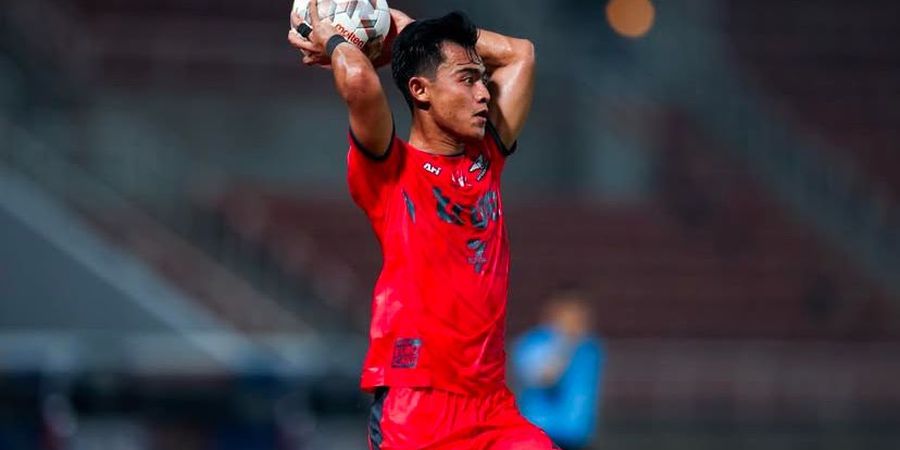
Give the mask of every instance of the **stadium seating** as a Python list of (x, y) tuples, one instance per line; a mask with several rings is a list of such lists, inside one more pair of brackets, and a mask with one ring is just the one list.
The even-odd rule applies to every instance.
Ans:
[(307, 326), (291, 314), (286, 314), (285, 309), (257, 291), (245, 280), (239, 278), (180, 237), (145, 214), (135, 210), (123, 209), (115, 211), (107, 209), (101, 212), (94, 210), (82, 210), (83, 216), (113, 243), (144, 260), (149, 266), (199, 303), (218, 318), (236, 329), (249, 333), (299, 332), (308, 330)]
[(759, 2), (729, 1), (729, 20), (724, 28), (730, 32), (735, 53), (752, 79), (771, 94), (783, 117), (808, 134), (829, 140), (842, 157), (851, 161), (870, 176), (876, 190), (889, 191), (896, 202), (900, 197), (900, 156), (895, 149), (900, 135), (900, 65), (900, 31), (896, 20), (900, 15), (900, 5), (894, 2), (879, 2), (875, 8), (868, 2), (847, 2), (832, 0), (817, 2), (789, 2), (766, 0)]

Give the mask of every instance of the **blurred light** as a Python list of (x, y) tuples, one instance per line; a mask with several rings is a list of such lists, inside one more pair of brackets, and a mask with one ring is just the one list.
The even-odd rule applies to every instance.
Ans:
[(611, 27), (619, 34), (627, 37), (636, 38), (644, 36), (653, 26), (655, 15), (655, 8), (650, 0), (610, 0), (606, 7), (606, 11), (607, 19)]

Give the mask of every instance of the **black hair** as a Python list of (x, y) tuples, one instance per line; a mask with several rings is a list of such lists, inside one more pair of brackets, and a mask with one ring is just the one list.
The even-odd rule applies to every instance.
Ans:
[(445, 61), (441, 46), (445, 42), (452, 42), (458, 44), (474, 55), (476, 43), (478, 39), (478, 30), (472, 21), (464, 13), (456, 11), (438, 18), (418, 21), (412, 23), (405, 27), (395, 40), (392, 49), (392, 74), (395, 82), (412, 110), (414, 102), (408, 86), (409, 80), (416, 76), (425, 76), (429, 78), (433, 78), (439, 65)]

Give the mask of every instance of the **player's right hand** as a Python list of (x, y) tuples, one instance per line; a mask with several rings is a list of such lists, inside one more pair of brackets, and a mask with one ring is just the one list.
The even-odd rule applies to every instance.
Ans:
[(310, 19), (307, 24), (311, 29), (309, 35), (305, 38), (296, 30), (304, 20), (294, 9), (291, 14), (291, 29), (288, 34), (288, 39), (291, 44), (303, 52), (302, 62), (307, 65), (316, 65), (327, 68), (330, 67), (330, 60), (325, 53), (325, 46), (328, 40), (338, 32), (335, 28), (329, 21), (320, 19), (318, 9), (317, 0), (310, 0), (308, 14)]

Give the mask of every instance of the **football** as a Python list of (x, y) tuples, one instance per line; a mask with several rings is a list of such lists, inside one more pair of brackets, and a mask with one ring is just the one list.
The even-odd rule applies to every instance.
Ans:
[[(389, 7), (386, 0), (318, 0), (317, 4), (320, 18), (331, 22), (345, 39), (359, 48), (372, 60), (377, 59), (381, 54), (385, 39), (390, 29), (391, 18)], [(294, 0), (293, 8), (305, 22), (310, 23), (308, 4), (310, 0)]]

